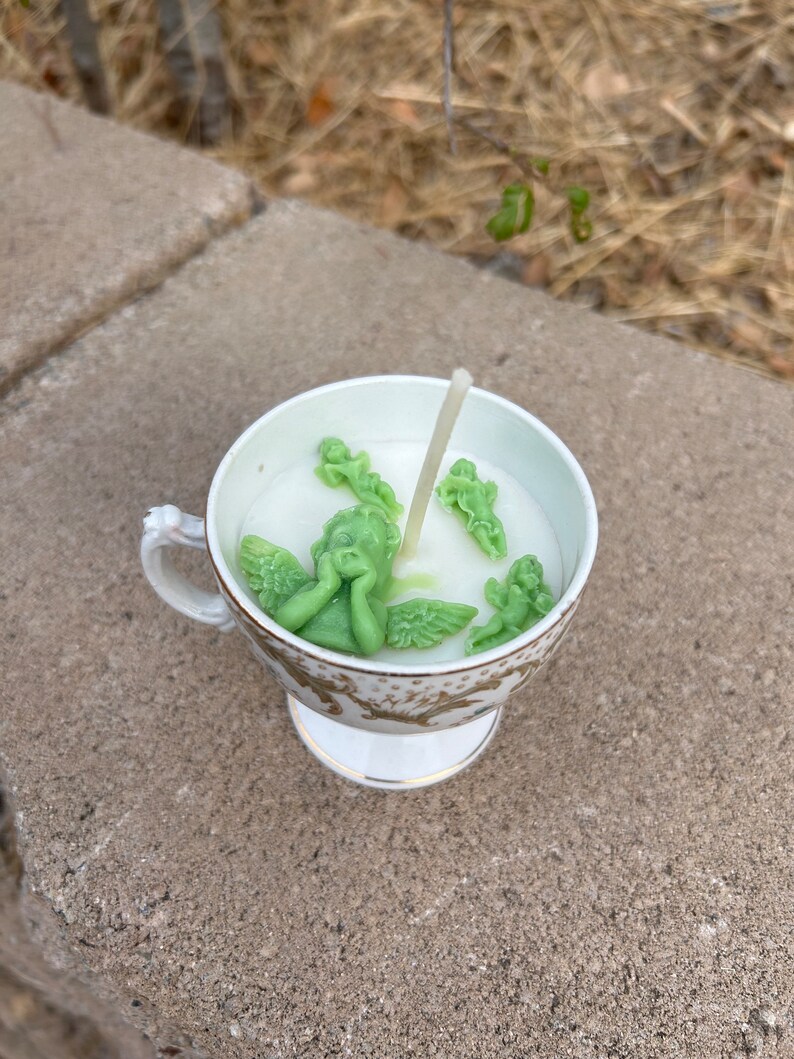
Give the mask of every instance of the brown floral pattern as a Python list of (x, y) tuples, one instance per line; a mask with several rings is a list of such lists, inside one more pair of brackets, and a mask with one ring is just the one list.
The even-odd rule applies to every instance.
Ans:
[(531, 642), (510, 653), (508, 644), (503, 658), (477, 666), (470, 658), (450, 662), (445, 670), (436, 673), (398, 672), (386, 670), (352, 668), (343, 657), (322, 661), (261, 626), (239, 607), (220, 581), (221, 593), (256, 656), (271, 676), (293, 696), (308, 707), (352, 726), (380, 732), (405, 732), (407, 726), (422, 730), (453, 727), (463, 724), (497, 708), (528, 681), (537, 669), (549, 659), (569, 626), (578, 605), (578, 599), (559, 615), (556, 622)]

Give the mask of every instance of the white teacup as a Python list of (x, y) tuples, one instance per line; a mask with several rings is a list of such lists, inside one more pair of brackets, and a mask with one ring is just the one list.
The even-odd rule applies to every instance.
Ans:
[[(320, 648), (283, 629), (262, 612), (241, 571), (237, 558), (243, 523), (250, 508), (271, 481), (297, 461), (317, 452), (318, 439), (328, 436), (379, 438), (428, 443), (449, 381), (413, 376), (381, 376), (334, 383), (300, 395), (267, 412), (234, 442), (214, 474), (203, 521), (170, 505), (151, 509), (145, 517), (141, 553), (145, 574), (159, 595), (181, 613), (226, 631), (239, 627), (266, 670), (286, 689), (292, 718), (303, 741), (324, 764), (358, 783), (385, 788), (412, 788), (443, 780), (473, 762), (494, 736), (503, 704), (550, 657), (574, 616), (594, 559), (597, 540), (597, 516), (593, 494), (582, 470), (566, 446), (540, 421), (505, 399), (476, 388), (468, 393), (453, 435), (454, 446), (505, 469), (540, 503), (556, 535), (562, 562), (562, 592), (552, 611), (524, 634), (490, 651), (449, 661), (420, 664), (384, 663)], [(207, 549), (220, 593), (212, 594), (193, 586), (172, 564), (167, 549), (175, 544)]]

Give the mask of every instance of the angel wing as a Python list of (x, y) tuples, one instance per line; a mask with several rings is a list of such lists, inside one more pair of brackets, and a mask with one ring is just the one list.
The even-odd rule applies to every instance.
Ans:
[(386, 644), (391, 648), (425, 648), (438, 645), (446, 636), (459, 632), (478, 614), (477, 608), (461, 604), (421, 598), (416, 598), (387, 608)]
[(249, 585), (256, 594), (265, 613), (273, 617), (280, 607), (298, 591), (312, 580), (295, 556), (287, 550), (274, 545), (262, 538), (254, 535), (243, 537), (240, 548), (240, 564)]

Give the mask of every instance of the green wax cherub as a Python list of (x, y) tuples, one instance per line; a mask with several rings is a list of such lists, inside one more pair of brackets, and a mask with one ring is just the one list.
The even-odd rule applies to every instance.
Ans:
[(251, 586), (258, 594), (263, 610), (283, 627), (318, 645), (342, 651), (371, 655), (384, 644), (386, 631), (386, 608), (381, 598), (389, 586), (393, 561), (400, 543), (400, 531), (380, 509), (371, 505), (360, 505), (336, 513), (323, 527), (323, 535), (310, 549), (316, 575), (312, 579), (292, 554), (256, 536), (246, 536), (241, 543), (241, 566)]
[(493, 561), (507, 557), (507, 548), (504, 527), (492, 508), (497, 494), (497, 486), (493, 481), (483, 482), (479, 479), (474, 462), (461, 458), (454, 463), (449, 472), (435, 490), (443, 507), (457, 516), (485, 554)]
[(501, 583), (494, 578), (487, 579), (484, 590), (485, 598), (497, 611), (484, 626), (475, 626), (466, 639), (465, 654), (470, 655), (491, 649), (509, 641), (527, 630), (548, 613), (555, 604), (548, 586), (543, 582), (543, 567), (535, 555), (525, 555), (512, 564), (505, 580)]
[(370, 456), (363, 451), (354, 456), (344, 442), (337, 438), (329, 437), (323, 440), (320, 446), (320, 464), (315, 470), (316, 475), (328, 486), (337, 487), (346, 483), (362, 503), (376, 506), (383, 511), (390, 521), (396, 521), (403, 512), (403, 507), (396, 499), (394, 491), (377, 473), (370, 470)]
[(432, 646), (453, 632), (459, 631), (477, 614), (476, 608), (435, 600), (412, 600), (388, 608), (384, 602), (392, 585), (392, 566), (401, 541), (400, 529), (376, 506), (363, 504), (337, 512), (323, 527), (323, 535), (310, 549), (316, 576), (310, 577), (293, 554), (253, 534), (243, 538), (240, 550), (240, 565), (263, 610), (281, 626), (320, 646), (350, 654), (371, 655), (386, 643), (393, 647)]

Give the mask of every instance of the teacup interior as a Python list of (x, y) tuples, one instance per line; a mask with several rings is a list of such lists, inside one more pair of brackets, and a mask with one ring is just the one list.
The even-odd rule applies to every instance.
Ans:
[[(235, 442), (215, 475), (208, 503), (208, 539), (217, 563), (219, 551), (240, 596), (256, 603), (239, 567), (238, 552), (243, 523), (253, 504), (276, 478), (298, 462), (317, 455), (319, 441), (328, 435), (343, 437), (354, 450), (374, 438), (428, 443), (448, 384), (447, 380), (407, 376), (387, 376), (339, 383), (303, 394), (272, 410), (254, 424)], [(562, 563), (562, 597), (569, 591), (584, 560), (590, 563), (595, 546), (595, 522), (593, 498), (584, 475), (571, 454), (549, 429), (526, 412), (502, 398), (475, 388), (469, 392), (449, 444), (497, 465), (515, 478), (541, 505), (556, 536)]]

